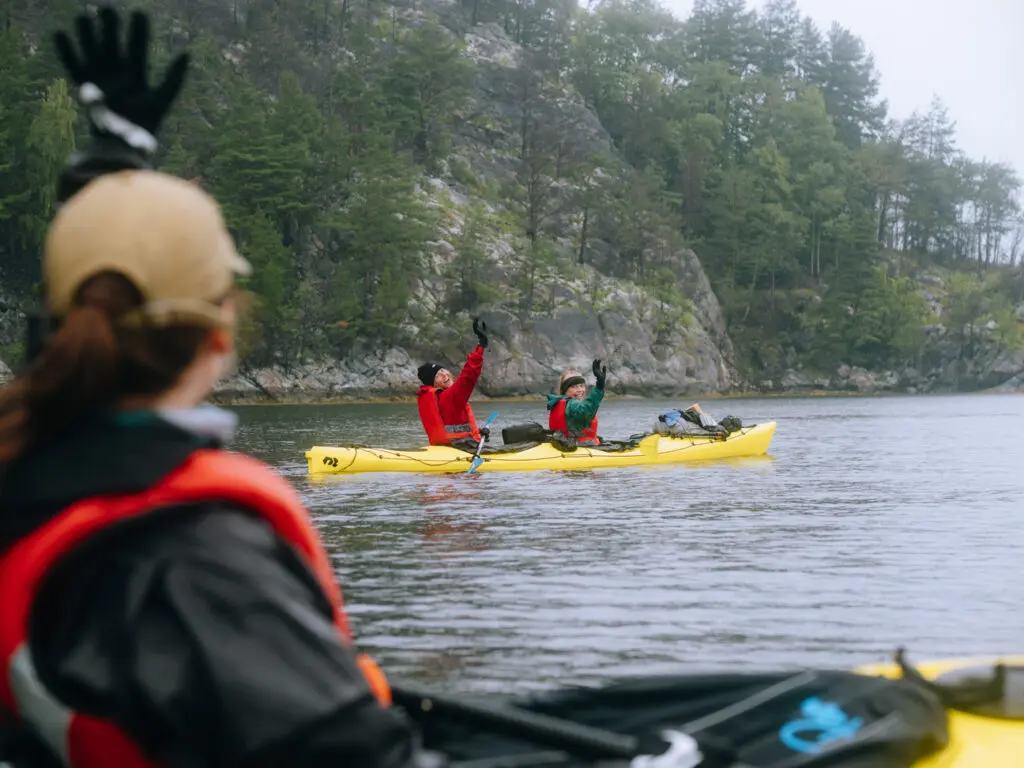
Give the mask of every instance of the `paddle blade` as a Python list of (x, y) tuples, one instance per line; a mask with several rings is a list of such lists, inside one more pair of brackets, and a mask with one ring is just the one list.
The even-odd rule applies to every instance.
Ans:
[[(473, 473), (484, 461), (479, 455), (487, 436), (482, 436), (478, 444), (477, 450), (473, 460), (467, 472), (467, 474)], [(493, 412), (484, 423), (482, 427), (486, 427), (498, 416), (498, 412)]]

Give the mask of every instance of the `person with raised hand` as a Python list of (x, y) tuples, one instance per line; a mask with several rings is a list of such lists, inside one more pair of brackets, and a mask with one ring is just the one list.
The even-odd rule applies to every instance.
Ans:
[(587, 393), (586, 381), (580, 372), (575, 370), (565, 370), (559, 379), (558, 392), (547, 395), (547, 409), (549, 413), (549, 430), (566, 433), (576, 438), (577, 446), (595, 446), (600, 444), (597, 414), (605, 393), (605, 387), (607, 376), (607, 367), (602, 365), (600, 359), (593, 360), (592, 369), (596, 382), (594, 387)]
[(332, 563), (300, 497), (280, 474), (253, 458), (226, 450), (235, 424), (234, 414), (202, 403), (234, 363), (239, 278), (252, 270), (235, 248), (218, 204), (196, 184), (148, 169), (161, 124), (184, 80), (188, 58), (178, 57), (160, 88), (146, 85), (147, 17), (134, 14), (126, 53), (119, 43), (120, 18), (108, 7), (99, 12), (99, 34), (88, 16), (78, 18), (79, 58), (66, 35), (58, 35), (58, 49), (85, 105), (95, 141), (72, 159), (59, 181), (65, 197), (46, 236), (43, 257), (44, 292), (51, 326), (28, 365), (0, 395), (0, 762), (17, 766), (291, 766), (356, 765), (381, 768), (443, 766), (444, 757), (420, 749), (417, 729), (391, 702), (391, 690), (380, 668), (354, 647)]
[(478, 344), (469, 354), (464, 365), (457, 378), (446, 368), (436, 363), (430, 362), (423, 363), (416, 371), (421, 384), (417, 394), (417, 403), (419, 415), (430, 445), (450, 445), (476, 451), (481, 439), (490, 435), (489, 427), (478, 428), (469, 400), (482, 372), (484, 352), (488, 345), (487, 326), (476, 317), (471, 328), (478, 339)]

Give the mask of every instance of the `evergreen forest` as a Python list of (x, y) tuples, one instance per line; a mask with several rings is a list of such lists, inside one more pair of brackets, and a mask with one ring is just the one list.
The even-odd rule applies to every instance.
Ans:
[[(907, 117), (895, 118), (879, 95), (882, 76), (855, 29), (816, 26), (793, 0), (771, 0), (755, 12), (741, 0), (697, 0), (690, 18), (678, 19), (650, 0), (486, 0), (138, 0), (124, 7), (148, 9), (154, 22), (154, 76), (186, 45), (192, 54), (191, 76), (161, 135), (160, 169), (198, 181), (221, 202), (240, 247), (255, 266), (248, 365), (283, 365), (400, 345), (426, 349), (439, 334), (483, 308), (501, 305), (525, 320), (552, 312), (552, 286), (599, 278), (640, 286), (658, 301), (655, 323), (691, 323), (694, 297), (677, 260), (681, 248), (695, 252), (720, 304), (738, 369), (752, 376), (790, 366), (891, 368), (919, 364), (939, 338), (963, 360), (1022, 348), (1024, 237), (1017, 170), (961, 152), (940, 93)], [(85, 128), (50, 42), (53, 28), (68, 25), (81, 6), (72, 0), (6, 0), (0, 20), (0, 301), (19, 306), (38, 292), (40, 243), (54, 211), (54, 181), (68, 154), (85, 141)], [(18, 355), (19, 337), (11, 333), (0, 359)], [(496, 60), (505, 70), (499, 105), (493, 73)]]

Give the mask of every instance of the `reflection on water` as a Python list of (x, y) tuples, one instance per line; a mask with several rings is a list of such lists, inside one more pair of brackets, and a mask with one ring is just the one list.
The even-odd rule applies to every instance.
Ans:
[[(281, 469), (300, 489), (331, 548), (361, 646), (377, 656), (389, 673), (462, 689), (521, 690), (611, 677), (724, 666), (850, 665), (879, 659), (904, 643), (915, 658), (1024, 650), (1024, 621), (1019, 616), (1024, 583), (1019, 577), (1023, 479), (1019, 444), (1024, 421), (1024, 399), (1012, 395), (938, 398), (709, 400), (702, 405), (718, 417), (733, 413), (749, 423), (773, 419), (780, 423), (768, 457), (696, 465), (475, 475), (362, 475), (310, 479), (302, 452), (313, 444), (359, 443), (392, 447), (423, 444), (413, 404), (243, 408), (240, 445)], [(602, 434), (617, 438), (649, 428), (658, 412), (679, 403), (612, 399), (601, 408)], [(544, 419), (541, 403), (498, 403), (494, 436), (511, 423)]]

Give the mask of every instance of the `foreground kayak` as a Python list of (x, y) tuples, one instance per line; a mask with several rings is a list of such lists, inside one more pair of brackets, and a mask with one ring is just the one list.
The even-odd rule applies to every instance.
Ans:
[[(719, 768), (789, 768), (797, 766), (834, 766), (841, 768), (1007, 768), (1024, 764), (1024, 705), (1019, 696), (1022, 656), (918, 663), (904, 673), (897, 664), (870, 665), (848, 672), (837, 670), (719, 673), (628, 679), (593, 688), (565, 688), (527, 697), (486, 696), (468, 700), (434, 696), (396, 686), (396, 702), (421, 724), (426, 747), (446, 753), (453, 768), (576, 768), (584, 766)], [(992, 677), (996, 661), (1008, 665), (1005, 678)]]
[[(572, 470), (670, 464), (764, 455), (777, 428), (774, 421), (742, 428), (724, 439), (714, 435), (697, 433), (680, 437), (654, 434), (642, 439), (633, 447), (623, 450), (605, 450), (581, 447), (571, 452), (563, 452), (550, 443), (540, 443), (522, 450), (505, 452), (485, 452), (477, 472), (498, 472), (544, 470)], [(397, 450), (356, 446), (315, 446), (305, 453), (310, 474), (333, 474), (375, 472), (461, 473), (467, 470), (473, 458), (472, 453), (446, 446), (429, 446), (419, 449)]]
[[(1006, 768), (1024, 765), (1024, 720), (990, 717), (952, 710), (949, 713), (950, 744), (947, 748), (914, 763), (915, 768), (966, 768), (971, 765), (988, 768)], [(1024, 665), (1024, 655), (924, 662), (915, 666), (927, 678), (933, 680), (946, 673), (969, 670), (974, 667), (990, 667), (998, 662), (1010, 665)], [(857, 668), (859, 673), (899, 679), (901, 672), (896, 664), (878, 664)]]

